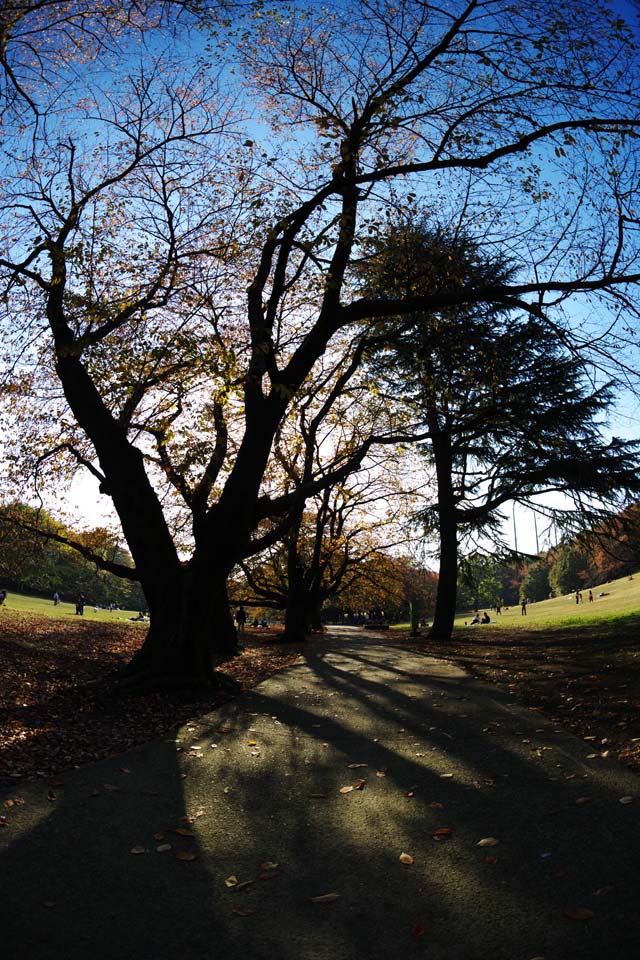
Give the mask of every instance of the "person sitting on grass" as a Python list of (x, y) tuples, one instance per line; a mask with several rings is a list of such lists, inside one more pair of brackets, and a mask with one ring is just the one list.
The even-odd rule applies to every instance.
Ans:
[(480, 621), (482, 623), (487, 624), (485, 623), (490, 623), (490, 617), (487, 611), (485, 611)]

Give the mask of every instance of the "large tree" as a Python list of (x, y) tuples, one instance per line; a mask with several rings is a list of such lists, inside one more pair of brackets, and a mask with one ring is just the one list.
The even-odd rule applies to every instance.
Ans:
[[(505, 304), (471, 304), (397, 319), (397, 326), (389, 323), (387, 344), (373, 353), (372, 366), (389, 391), (400, 397), (419, 426), (423, 424), (429, 439), (422, 449), (436, 472), (437, 498), (423, 516), (427, 533), (437, 534), (440, 564), (437, 602), (431, 634), (436, 639), (449, 639), (454, 619), (461, 542), (500, 538), (501, 507), (514, 502), (530, 506), (535, 498), (555, 491), (570, 498), (568, 507), (544, 509), (589, 529), (606, 514), (613, 515), (640, 492), (640, 443), (604, 438), (604, 417), (613, 401), (610, 384), (594, 388), (585, 358), (568, 351), (561, 330), (531, 316), (512, 312)], [(508, 281), (511, 270), (499, 259), (485, 258), (472, 240), (448, 237), (421, 222), (393, 224), (384, 236), (370, 242), (371, 256), (362, 267), (365, 289), (382, 292), (387, 286), (429, 290), (441, 272), (453, 272), (462, 285), (475, 276), (493, 278), (496, 283)]]
[[(348, 336), (361, 322), (464, 303), (500, 302), (554, 319), (571, 299), (609, 309), (614, 340), (617, 307), (632, 308), (633, 284), (640, 275), (632, 198), (638, 118), (635, 51), (625, 24), (603, 5), (570, 1), (560, 10), (547, 0), (516, 6), (509, 0), (455, 0), (445, 8), (419, 0), (339, 2), (315, 5), (232, 3), (221, 19), (210, 9), (204, 31), (185, 40), (166, 5), (138, 6), (148, 24), (143, 50), (125, 21), (102, 46), (67, 57), (69, 32), (60, 27), (55, 3), (20, 4), (20, 21), (3, 22), (2, 61), (17, 107), (5, 120), (0, 236), (5, 349), (14, 360), (4, 380), (12, 438), (10, 466), (35, 468), (46, 483), (49, 451), (92, 472), (115, 507), (152, 615), (149, 634), (129, 673), (146, 678), (211, 678), (211, 650), (234, 647), (225, 584), (234, 565), (261, 548), (260, 528), (359, 465), (376, 437), (369, 436), (342, 462), (311, 476), (302, 491), (284, 491), (270, 479), (273, 440), (295, 397), (315, 382), (318, 365), (335, 347), (358, 359), (358, 336)], [(476, 277), (461, 285), (448, 275), (428, 293), (406, 291), (393, 297), (358, 297), (352, 283), (361, 238), (378, 230), (385, 213), (419, 194), (434, 211), (519, 258), (520, 271), (503, 284)], [(184, 6), (183, 29), (196, 28), (202, 5)], [(24, 70), (24, 45), (37, 59), (38, 71)], [(592, 340), (588, 317), (573, 337)], [(64, 10), (87, 11), (95, 5), (78, 0)], [(322, 380), (319, 388), (329, 400), (335, 385)], [(99, 18), (90, 36), (108, 36)]]

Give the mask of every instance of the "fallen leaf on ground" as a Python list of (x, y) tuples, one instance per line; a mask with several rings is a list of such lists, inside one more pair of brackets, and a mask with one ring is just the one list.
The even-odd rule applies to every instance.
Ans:
[(376, 771), (376, 776), (380, 778), (382, 778), (386, 777), (386, 768), (382, 768)]
[(340, 897), (340, 894), (334, 893), (333, 892), (309, 898), (311, 902), (316, 903), (323, 903), (330, 902), (334, 901)]
[(275, 870), (280, 866), (279, 863), (268, 861), (266, 861), (260, 864), (260, 869), (266, 871), (271, 871)]
[(490, 865), (494, 865), (498, 863), (498, 859), (496, 856), (490, 855), (485, 858), (485, 862)]
[(172, 828), (171, 832), (176, 834), (182, 837), (191, 838), (195, 838), (195, 834), (187, 828), (181, 827), (176, 828)]
[(368, 763), (360, 762), (353, 762), (355, 763), (350, 763), (348, 764), (348, 768), (353, 769), (368, 767)]
[(160, 853), (166, 852), (171, 850), (172, 848), (171, 844), (166, 843), (160, 845), (156, 847), (156, 851)]
[(451, 827), (445, 826), (435, 830), (432, 835), (435, 838), (443, 838), (449, 836), (453, 832)]
[(351, 785), (347, 785), (349, 786), (344, 786), (340, 788), (339, 792), (342, 794), (346, 794), (352, 791), (353, 791), (354, 787)]
[(592, 895), (599, 897), (608, 895), (614, 891), (615, 887), (612, 885), (606, 885), (601, 887), (595, 891)]
[(635, 797), (631, 796), (624, 796), (619, 799), (619, 803), (624, 804), (629, 804), (633, 802)]
[(354, 784), (354, 789), (357, 790), (362, 790), (365, 784), (366, 784), (366, 780), (362, 779), (358, 779)]
[(495, 846), (499, 844), (499, 840), (493, 837), (487, 837), (480, 840), (477, 844), (478, 846), (485, 847)]
[(225, 884), (228, 888), (233, 888), (238, 884), (238, 880), (235, 875), (232, 875), (224, 880)]
[(584, 796), (576, 799), (575, 802), (576, 805), (584, 805), (592, 802), (592, 797), (588, 796)]
[(569, 908), (564, 910), (564, 914), (570, 919), (578, 921), (584, 921), (593, 918), (595, 914), (592, 910), (582, 907), (577, 907), (575, 908)]
[(233, 888), (235, 892), (242, 890), (255, 883), (255, 880), (249, 879), (250, 880), (241, 881), (235, 884)]
[(147, 851), (146, 850), (144, 846), (137, 845), (137, 846), (132, 847), (129, 852), (134, 855), (138, 855), (143, 854)]
[(410, 854), (403, 852), (398, 859), (404, 864), (410, 865), (414, 863), (414, 858)]
[(235, 905), (232, 908), (232, 913), (243, 917), (247, 917), (255, 914), (255, 910), (249, 908), (245, 908)]
[(440, 777), (442, 779), (451, 779), (453, 778), (453, 774), (451, 773), (443, 773), (445, 774), (441, 774)]
[(192, 861), (198, 859), (198, 854), (191, 852), (181, 851), (175, 854), (176, 859), (183, 861)]

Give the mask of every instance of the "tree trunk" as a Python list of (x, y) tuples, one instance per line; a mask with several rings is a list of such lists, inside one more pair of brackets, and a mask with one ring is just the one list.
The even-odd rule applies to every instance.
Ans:
[(308, 609), (306, 593), (304, 591), (292, 590), (290, 584), (287, 599), (287, 604), (285, 614), (285, 625), (283, 638), (284, 642), (295, 643), (301, 643), (305, 641), (308, 628)]
[(430, 639), (447, 642), (451, 637), (455, 616), (457, 592), (458, 544), (454, 493), (452, 483), (452, 454), (450, 436), (446, 431), (435, 430), (433, 434), (433, 448), (436, 470), (438, 493), (438, 523), (440, 543), (440, 565), (433, 624), (429, 634)]
[(454, 516), (443, 517), (441, 512), (439, 520), (440, 548), (440, 564), (433, 624), (429, 635), (431, 639), (445, 641), (451, 638), (455, 616), (457, 593), (457, 568), (458, 564), (457, 549), (457, 530)]
[(226, 585), (227, 571), (208, 568), (201, 558), (197, 556), (174, 577), (159, 576), (150, 584), (142, 583), (148, 601), (151, 624), (143, 645), (124, 670), (123, 675), (133, 685), (150, 686), (161, 684), (166, 686), (190, 684), (231, 683), (214, 671), (214, 660), (233, 655), (237, 649), (237, 636), (229, 605)]

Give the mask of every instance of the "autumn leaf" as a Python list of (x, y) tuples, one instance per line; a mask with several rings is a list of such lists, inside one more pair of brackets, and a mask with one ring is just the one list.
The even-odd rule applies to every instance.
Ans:
[(339, 792), (342, 794), (346, 794), (352, 792), (355, 788), (351, 785), (347, 785), (349, 786), (344, 786), (340, 788)]
[(362, 762), (353, 762), (355, 763), (350, 763), (346, 766), (351, 769), (354, 769), (368, 767), (368, 763)]
[(358, 779), (354, 784), (354, 789), (357, 790), (362, 790), (365, 784), (366, 784), (366, 780), (362, 779)]
[(176, 828), (172, 828), (170, 832), (171, 832), (182, 837), (191, 838), (195, 838), (195, 834), (187, 828), (183, 827)]
[(444, 773), (440, 775), (441, 780), (442, 779), (451, 779), (453, 778), (453, 774), (451, 773)]
[(437, 839), (442, 839), (451, 835), (453, 831), (451, 827), (445, 826), (437, 829), (433, 832), (432, 836)]
[(387, 772), (387, 768), (381, 768), (376, 771), (376, 775), (378, 778), (382, 778), (386, 777)]
[(414, 864), (414, 858), (409, 854), (404, 852), (400, 854), (399, 860), (404, 864), (409, 865)]
[(616, 888), (612, 885), (606, 885), (595, 890), (592, 895), (598, 897), (606, 896), (613, 892)]
[(136, 855), (145, 854), (146, 850), (144, 846), (138, 845), (133, 847), (129, 850), (130, 854)]
[(310, 902), (317, 903), (325, 903), (332, 902), (336, 900), (340, 897), (340, 894), (331, 892), (325, 894), (309, 898)]
[(490, 865), (494, 865), (498, 863), (498, 859), (496, 856), (490, 855), (485, 858), (485, 862)]
[(587, 908), (581, 907), (577, 907), (573, 908), (564, 909), (564, 914), (570, 919), (578, 921), (585, 921), (593, 918), (595, 915), (593, 911)]
[(576, 805), (585, 805), (592, 802), (592, 797), (590, 796), (584, 796), (576, 799), (575, 802)]
[(238, 883), (238, 879), (234, 874), (225, 879), (225, 885), (229, 888), (234, 888)]
[(156, 851), (159, 853), (170, 851), (172, 848), (171, 844), (165, 843), (156, 847)]
[(624, 796), (619, 799), (619, 803), (624, 804), (628, 804), (633, 803), (635, 797), (631, 796)]
[(495, 846), (499, 844), (499, 840), (493, 837), (487, 837), (480, 840), (477, 845), (481, 847), (488, 847)]
[(176, 853), (175, 858), (181, 861), (192, 861), (198, 859), (198, 854), (193, 852), (179, 851), (181, 852)]
[(266, 861), (260, 864), (260, 869), (266, 871), (273, 871), (277, 869), (280, 865), (279, 863), (268, 861)]
[(233, 905), (232, 908), (232, 913), (244, 917), (255, 915), (255, 910), (248, 908), (244, 908), (237, 905)]
[(256, 880), (250, 879), (249, 880), (241, 881), (235, 884), (233, 888), (234, 892), (238, 892), (254, 884)]

